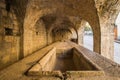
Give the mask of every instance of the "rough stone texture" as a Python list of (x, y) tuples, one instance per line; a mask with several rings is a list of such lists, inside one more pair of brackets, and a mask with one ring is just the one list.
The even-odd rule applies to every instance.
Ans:
[(120, 0), (109, 0), (111, 1), (103, 0), (98, 0), (94, 1), (96, 2), (97, 11), (98, 11), (99, 18), (101, 29), (101, 55), (102, 55), (112, 60), (113, 60), (113, 54), (114, 56), (113, 52), (114, 54), (113, 49), (114, 45), (113, 47), (114, 42), (113, 44), (114, 40), (113, 30), (115, 22), (115, 21), (117, 17), (120, 10)]
[[(95, 21), (97, 21), (96, 19), (98, 18), (96, 12), (96, 10), (94, 6), (94, 1), (90, 1), (90, 2), (87, 0), (80, 3), (77, 3), (79, 2), (73, 0), (69, 1), (63, 1), (53, 0), (55, 1), (50, 0), (46, 1), (40, 0), (20, 0), (22, 1), (14, 0), (10, 1), (12, 2), (1, 0), (0, 3), (0, 12), (4, 15), (6, 16), (7, 12), (6, 10), (6, 6), (9, 2), (10, 6), (8, 5), (10, 9), (9, 15), (13, 14), (12, 15), (11, 20), (14, 21), (14, 27), (16, 31), (13, 31), (20, 36), (16, 37), (1, 37), (0, 40), (1, 43), (5, 44), (6, 43), (2, 41), (5, 39), (9, 40), (13, 40), (10, 45), (14, 45), (15, 43), (15, 48), (12, 48), (15, 54), (13, 58), (17, 58), (15, 59), (16, 60), (10, 59), (8, 59), (10, 56), (3, 57), (5, 62), (9, 62), (7, 63), (5, 63), (5, 65), (9, 63), (10, 60), (16, 61), (18, 61), (16, 59), (19, 59), (23, 58), (28, 55), (33, 54), (31, 53), (55, 41), (60, 40), (64, 40), (68, 39), (75, 38), (75, 42), (77, 42), (78, 34), (77, 34), (76, 23), (77, 22), (81, 21), (81, 18), (84, 18), (85, 20), (92, 21), (90, 20), (94, 17)], [(13, 27), (12, 23), (5, 19), (4, 19), (1, 14), (1, 21), (4, 21), (4, 20), (11, 26), (9, 27)], [(99, 52), (100, 47), (100, 43), (96, 43), (95, 51)], [(4, 32), (4, 31), (2, 27), (1, 27), (0, 31), (3, 36)], [(83, 11), (88, 8), (87, 7), (88, 5), (91, 9), (89, 12), (89, 10)], [(97, 40), (94, 42), (99, 42), (98, 37), (100, 36), (98, 36), (94, 39)], [(87, 3), (87, 6), (85, 7), (82, 6), (85, 6), (81, 4), (84, 4)], [(73, 35), (77, 35), (77, 37), (73, 36), (75, 37), (70, 36), (73, 34)], [(5, 53), (5, 51), (2, 51), (1, 54), (2, 56), (2, 53)], [(5, 25), (1, 22), (1, 26)], [(9, 54), (8, 52), (12, 52), (9, 50), (8, 51), (7, 54)], [(60, 36), (57, 35), (56, 34), (60, 34)], [(54, 33), (56, 36), (53, 36)], [(80, 8), (81, 7), (83, 7), (83, 8), (84, 9)], [(96, 30), (96, 32), (100, 32), (98, 31)], [(95, 15), (92, 17), (90, 16)], [(69, 6), (72, 5), (72, 7)], [(95, 11), (95, 13), (92, 12)], [(90, 22), (91, 24), (93, 23), (91, 22)], [(63, 34), (64, 36), (64, 37), (62, 36)], [(52, 1), (53, 3), (50, 2)], [(79, 5), (81, 6), (76, 6)], [(88, 14), (90, 15), (85, 15)], [(96, 25), (99, 27), (97, 24)], [(14, 40), (14, 43), (12, 43), (13, 42)], [(99, 23), (98, 21), (97, 23)], [(3, 48), (2, 50), (4, 50)], [(76, 15), (77, 14), (79, 15)]]
[[(101, 53), (100, 48), (100, 31), (99, 18), (97, 14), (97, 10), (94, 6), (94, 4), (95, 4), (93, 0), (89, 1), (89, 0), (82, 1), (80, 2), (72, 0), (68, 1), (60, 1), (56, 0), (52, 1), (54, 3), (51, 3), (51, 0), (47, 1), (40, 1), (34, 0), (30, 0), (28, 6), (26, 10), (26, 16), (24, 26), (26, 26), (33, 27), (37, 21), (38, 20), (42, 17), (45, 22), (46, 23), (47, 21), (47, 24), (45, 25), (49, 25), (45, 27), (49, 28), (48, 29), (51, 27), (55, 27), (56, 29), (56, 26), (61, 28), (61, 26), (63, 27), (64, 25), (64, 28), (68, 26), (69, 27), (71, 26), (75, 28), (74, 23), (76, 22), (72, 22), (70, 24), (74, 24), (69, 26), (69, 22), (73, 20), (70, 20), (69, 20), (71, 16), (76, 17), (74, 18), (78, 19), (73, 21), (79, 21), (79, 17), (81, 20), (81, 18), (87, 20), (91, 25), (93, 29), (93, 31), (96, 35), (94, 36), (95, 40), (95, 44), (93, 45), (95, 45), (94, 50), (99, 53), (100, 51)], [(68, 17), (68, 20), (63, 22), (67, 22), (64, 24), (65, 23), (60, 23), (61, 18), (59, 17)], [(44, 15), (46, 19), (47, 17), (47, 20), (44, 20)], [(49, 41), (49, 40), (47, 41), (51, 43), (53, 41)], [(86, 6), (82, 5), (85, 4), (86, 4)], [(59, 8), (58, 6), (59, 4)], [(51, 21), (52, 19), (52, 23)]]
[[(78, 44), (82, 46), (83, 44), (84, 31), (84, 26), (85, 28), (86, 21), (82, 20), (80, 25), (79, 23), (78, 26)], [(80, 26), (80, 27), (79, 28), (79, 26)]]
[[(19, 29), (16, 17), (13, 11), (12, 11), (8, 14), (6, 10), (5, 9), (5, 4), (3, 3), (1, 3), (0, 8), (0, 69), (2, 69), (2, 68), (7, 66), (8, 65), (13, 63), (19, 60), (20, 48), (19, 41), (20, 43)], [(10, 32), (6, 29), (10, 29), (13, 31), (11, 32)]]
[(46, 29), (42, 21), (38, 21), (34, 27), (32, 28), (25, 28), (24, 33), (24, 56), (26, 56), (39, 49), (44, 47), (44, 45), (45, 47), (47, 43), (46, 36)]
[(60, 41), (70, 40), (72, 36), (72, 33), (70, 31), (66, 30), (59, 30), (58, 32), (54, 33), (54, 41), (59, 41), (62, 40)]
[[(56, 61), (56, 49), (54, 48), (52, 49), (51, 50), (46, 53), (48, 54), (46, 54), (39, 60), (37, 64), (33, 65), (33, 67), (28, 71), (27, 75), (32, 75), (30, 76), (34, 75), (41, 75), (39, 74), (40, 72), (42, 77), (42, 74), (44, 77), (44, 73), (48, 71), (50, 71), (48, 72), (52, 71)], [(47, 75), (47, 74), (46, 73), (46, 75)], [(49, 73), (49, 75), (50, 75), (50, 74)], [(52, 75), (52, 74), (51, 73), (51, 75)]]
[[(82, 23), (83, 25), (83, 20), (87, 21), (91, 26), (93, 30), (94, 38), (94, 51), (112, 60), (113, 58), (113, 44), (114, 40), (113, 35), (113, 28), (115, 20), (120, 10), (120, 0), (0, 0), (0, 52), (0, 69), (7, 67), (8, 65), (13, 63), (31, 54), (31, 55), (36, 51), (56, 41), (61, 40), (61, 41), (65, 40), (72, 40), (72, 41), (81, 45), (82, 44), (83, 30)], [(10, 36), (9, 37), (6, 33), (5, 28), (7, 28), (8, 32)], [(11, 31), (12, 29), (14, 33), (10, 35)], [(70, 46), (65, 46), (62, 48), (67, 48)]]
[[(86, 57), (79, 53), (81, 52), (77, 51), (74, 47), (73, 52), (73, 59), (75, 64), (78, 69), (81, 68), (81, 70), (84, 70), (82, 71), (86, 70), (91, 71), (89, 70), (93, 71), (91, 70), (96, 71), (94, 70), (99, 71), (101, 70), (102, 71), (101, 69), (90, 60), (86, 58)], [(81, 64), (82, 64), (82, 65), (81, 66)]]
[(27, 70), (34, 64), (42, 57), (54, 46), (56, 46), (57, 50), (58, 49), (62, 47), (69, 46), (69, 48), (71, 47), (75, 47), (78, 51), (82, 53), (82, 55), (83, 55), (91, 60), (101, 68), (104, 70), (105, 74), (105, 76), (101, 76), (89, 77), (72, 77), (72, 75), (66, 79), (70, 80), (74, 80), (72, 79), (78, 80), (76, 79), (80, 80), (78, 79), (88, 80), (88, 78), (92, 80), (98, 79), (99, 80), (99, 79), (106, 80), (119, 80), (120, 75), (119, 74), (120, 72), (119, 65), (107, 59), (102, 56), (101, 56), (98, 54), (84, 48), (73, 43), (69, 42), (59, 42), (55, 43), (45, 48), (44, 48), (37, 52), (31, 55), (16, 63), (5, 69), (1, 71), (0, 72), (0, 79), (3, 80), (15, 80), (13, 79), (18, 80), (32, 80), (36, 79), (45, 80), (43, 79), (47, 80), (47, 78), (55, 80), (60, 79), (59, 77), (40, 77), (34, 76), (36, 77), (30, 76), (28, 76), (24, 75)]

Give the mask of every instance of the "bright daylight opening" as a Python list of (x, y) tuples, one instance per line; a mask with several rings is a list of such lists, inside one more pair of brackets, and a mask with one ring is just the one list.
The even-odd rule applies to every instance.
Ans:
[(115, 38), (114, 47), (114, 61), (120, 64), (120, 13), (119, 13), (115, 23), (114, 30), (114, 40)]
[(88, 22), (87, 22), (84, 27), (84, 36), (83, 37), (84, 41), (83, 42), (85, 48), (86, 46), (86, 48), (91, 50), (92, 52), (93, 50), (93, 32), (91, 27)]

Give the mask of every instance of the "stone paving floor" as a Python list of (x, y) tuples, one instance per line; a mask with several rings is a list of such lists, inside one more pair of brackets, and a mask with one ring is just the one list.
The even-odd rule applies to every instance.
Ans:
[[(85, 35), (84, 38), (84, 47), (85, 47), (93, 51), (93, 36), (89, 35)], [(114, 42), (114, 61), (118, 63), (119, 65), (120, 63), (120, 43), (118, 43)]]

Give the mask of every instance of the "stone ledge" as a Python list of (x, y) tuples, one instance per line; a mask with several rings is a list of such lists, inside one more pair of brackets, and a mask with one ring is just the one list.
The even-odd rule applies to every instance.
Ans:
[[(51, 71), (52, 68), (52, 66), (47, 64), (49, 61), (53, 62), (53, 63), (50, 63), (54, 65), (54, 61), (53, 59), (52, 61), (52, 56), (54, 58), (55, 55), (56, 57), (56, 48), (53, 48), (50, 50), (43, 56), (42, 57), (38, 62), (38, 63), (32, 66), (33, 67), (29, 69), (27, 73), (28, 76), (32, 75), (30, 76), (37, 75), (41, 75), (39, 74), (44, 75), (43, 73), (48, 73), (50, 72), (47, 72), (48, 70)], [(51, 74), (47, 74), (49, 75)], [(51, 69), (50, 70), (50, 68), (51, 68)], [(51, 73), (52, 73), (53, 72), (51, 72)]]
[(35, 76), (44, 77), (54, 77), (62, 79), (64, 78), (62, 73), (60, 72), (62, 71), (39, 71), (35, 72), (32, 72), (28, 73), (29, 78), (30, 76), (34, 76), (35, 78)]
[(67, 71), (66, 74), (68, 78), (75, 78), (84, 77), (88, 77), (101, 76), (105, 76), (104, 71)]

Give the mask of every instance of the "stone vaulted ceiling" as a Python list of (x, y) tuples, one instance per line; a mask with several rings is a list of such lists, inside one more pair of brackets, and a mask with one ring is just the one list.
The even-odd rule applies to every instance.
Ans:
[[(116, 9), (120, 7), (118, 6), (120, 1), (118, 0), (6, 0), (8, 3), (9, 1), (11, 5), (14, 10), (16, 15), (18, 16), (18, 20), (23, 23), (23, 22), (29, 19), (30, 20), (32, 20), (26, 23), (26, 21), (25, 24), (28, 24), (30, 26), (29, 22), (30, 23), (33, 22), (33, 24), (31, 24), (31, 28), (39, 18), (44, 16), (49, 17), (50, 14), (54, 16), (51, 16), (55, 18), (56, 16), (58, 17), (63, 16), (72, 17), (70, 16), (81, 18), (79, 19), (84, 19), (88, 21), (89, 22), (94, 19), (98, 20), (96, 19), (98, 18), (98, 14), (100, 15), (103, 15), (108, 13), (109, 11), (112, 14), (117, 11), (119, 11)], [(49, 18), (47, 19), (48, 23), (45, 23), (47, 24), (45, 25), (50, 24), (51, 19)], [(4, 0), (2, 0), (3, 1), (4, 3)], [(98, 13), (96, 12), (98, 11)], [(52, 22), (51, 23), (52, 25)]]
[[(55, 18), (58, 18), (59, 20), (59, 17), (64, 16), (69, 18), (70, 19), (69, 17), (77, 17), (76, 22), (77, 20), (80, 21), (82, 19), (84, 19), (88, 21), (92, 20), (93, 18), (95, 19), (99, 18), (97, 16), (97, 11), (95, 6), (95, 2), (92, 0), (22, 0), (20, 1), (16, 0), (12, 0), (13, 9), (15, 10), (16, 15), (19, 15), (18, 19), (20, 20), (24, 20), (24, 26), (28, 26), (30, 27), (34, 26), (37, 21), (37, 19), (38, 21), (40, 17), (41, 18), (45, 21), (45, 25), (47, 26), (54, 23)], [(75, 23), (74, 20), (72, 20), (74, 24)], [(47, 20), (44, 19), (47, 18)], [(51, 21), (52, 20), (54, 21)]]

